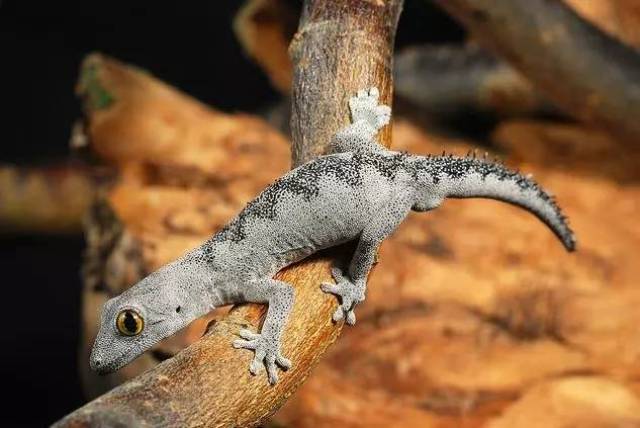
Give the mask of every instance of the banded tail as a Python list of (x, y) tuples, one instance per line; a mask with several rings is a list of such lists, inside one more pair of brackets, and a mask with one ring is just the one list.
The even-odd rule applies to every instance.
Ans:
[(488, 198), (506, 202), (525, 209), (532, 213), (545, 223), (560, 240), (568, 251), (574, 251), (576, 246), (575, 236), (560, 208), (553, 197), (531, 178), (509, 169), (500, 163), (474, 157), (433, 156), (424, 158), (422, 167), (432, 180), (432, 185), (438, 193), (444, 197), (455, 198)]

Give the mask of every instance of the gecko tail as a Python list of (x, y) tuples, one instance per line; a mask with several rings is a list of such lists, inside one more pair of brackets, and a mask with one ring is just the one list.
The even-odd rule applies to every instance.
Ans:
[(430, 158), (431, 170), (431, 176), (439, 178), (437, 186), (443, 192), (445, 197), (454, 198), (486, 198), (502, 201), (522, 208), (530, 212), (547, 225), (563, 244), (567, 251), (574, 251), (576, 247), (575, 235), (569, 226), (567, 219), (551, 194), (543, 189), (530, 175), (525, 176), (516, 171), (509, 169), (500, 163), (473, 157), (438, 156)]

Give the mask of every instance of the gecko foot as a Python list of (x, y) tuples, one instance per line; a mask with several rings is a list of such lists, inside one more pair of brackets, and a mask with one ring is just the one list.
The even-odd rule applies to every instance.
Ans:
[(350, 279), (345, 276), (340, 268), (334, 267), (332, 270), (332, 275), (337, 284), (327, 283), (322, 283), (321, 288), (324, 292), (336, 295), (340, 300), (340, 305), (333, 314), (332, 319), (336, 322), (345, 319), (346, 323), (353, 326), (356, 322), (356, 318), (354, 310), (357, 304), (365, 300), (364, 289), (364, 285), (354, 284)]
[(391, 115), (391, 110), (389, 106), (383, 105), (378, 105), (379, 93), (377, 88), (373, 87), (368, 89), (358, 91), (357, 95), (349, 100), (349, 105), (353, 123), (364, 121), (376, 130), (381, 128), (389, 123)]
[(263, 366), (266, 367), (269, 383), (273, 385), (278, 382), (277, 366), (286, 371), (291, 367), (291, 361), (283, 357), (280, 352), (280, 345), (278, 340), (264, 336), (261, 334), (254, 333), (246, 329), (242, 329), (239, 333), (243, 339), (238, 339), (233, 342), (233, 347), (254, 350), (255, 352), (254, 358), (250, 366), (249, 370), (252, 375), (256, 375), (261, 371)]

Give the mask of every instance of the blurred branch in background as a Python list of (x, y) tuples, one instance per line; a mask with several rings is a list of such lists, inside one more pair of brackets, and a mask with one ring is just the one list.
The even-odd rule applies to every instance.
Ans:
[(291, 3), (284, 0), (250, 0), (245, 2), (241, 9), (234, 18), (233, 27), (236, 37), (247, 54), (264, 69), (274, 87), (283, 93), (290, 93), (292, 77), (292, 63), (287, 51), (289, 43), (295, 33), (299, 18), (299, 11), (292, 10)]
[(82, 218), (94, 196), (94, 184), (86, 168), (67, 166), (55, 166), (40, 168), (20, 168), (6, 165), (0, 167), (0, 234), (29, 233), (45, 234), (50, 233), (80, 233), (82, 228)]
[(640, 121), (636, 120), (640, 113), (640, 53), (605, 33), (581, 17), (562, 1), (530, 0), (520, 0), (497, 2), (489, 0), (435, 0), (438, 4), (465, 25), (476, 39), (485, 44), (508, 61), (541, 91), (570, 115), (588, 123), (595, 123), (637, 145), (640, 135)]
[(595, 24), (601, 29), (610, 35), (627, 44), (636, 47), (640, 46), (640, 3), (635, 0), (592, 0), (588, 1), (580, 0), (565, 0), (568, 5), (575, 9), (576, 12), (589, 21)]
[[(96, 222), (88, 225), (89, 246), (94, 242), (99, 248), (88, 248), (84, 291), (94, 297), (85, 315), (85, 326), (98, 326), (95, 308), (109, 296), (120, 292), (146, 273), (201, 242), (264, 186), (257, 177), (278, 176), (273, 172), (287, 160), (285, 141), (259, 120), (242, 116), (228, 116), (213, 111), (145, 74), (95, 55), (86, 60), (82, 70), (79, 89), (86, 102), (87, 130), (94, 152), (118, 170), (120, 178), (94, 210)], [(248, 372), (249, 355), (229, 346), (240, 328), (258, 322), (265, 308), (254, 304), (235, 308), (212, 326), (206, 335), (183, 352), (102, 396), (60, 421), (56, 426), (94, 426), (104, 424), (194, 426), (253, 426), (277, 410), (302, 382), (341, 329), (330, 321), (336, 300), (320, 291), (318, 285), (329, 278), (329, 257), (311, 259), (283, 271), (277, 277), (295, 285), (297, 302), (286, 330), (283, 348), (295, 365), (273, 388), (261, 376), (253, 377)], [(319, 0), (305, 3), (299, 29), (292, 47), (294, 67), (294, 120), (293, 163), (300, 163), (326, 151), (325, 138), (348, 121), (347, 98), (364, 86), (379, 86), (383, 102), (391, 102), (391, 65), (394, 36), (402, 1), (394, 0), (376, 2)], [(145, 356), (134, 370), (144, 369), (155, 362)], [(85, 353), (95, 331), (87, 329), (85, 339)], [(264, 167), (255, 171), (256, 157), (260, 157)], [(388, 131), (381, 140), (388, 146), (391, 138)]]
[[(474, 35), (494, 48), (492, 54), (474, 46), (417, 46), (406, 49), (398, 55), (396, 74), (397, 95), (412, 102), (418, 113), (445, 119), (466, 110), (495, 114), (501, 117), (546, 114), (559, 115), (556, 104), (567, 114), (588, 122), (603, 125), (607, 131), (633, 138), (639, 132), (635, 118), (639, 104), (636, 87), (640, 86), (638, 53), (617, 40), (632, 44), (639, 43), (640, 8), (625, 0), (581, 2), (570, 0), (569, 5), (576, 8), (579, 15), (561, 2), (512, 2), (494, 6), (493, 2), (464, 0), (456, 2), (442, 2), (443, 7), (466, 24)], [(262, 66), (276, 88), (287, 95), (291, 82), (291, 65), (285, 52), (291, 34), (291, 16), (297, 13), (287, 1), (250, 0), (235, 19), (234, 29), (245, 51)], [(493, 53), (504, 59), (492, 58)], [(278, 115), (286, 114), (279, 108)]]
[(423, 113), (442, 117), (458, 115), (470, 111), (478, 111), (497, 114), (502, 117), (557, 113), (556, 109), (536, 90), (530, 82), (506, 63), (478, 46), (472, 45), (457, 46), (453, 45), (426, 45), (406, 48), (397, 55), (395, 68), (396, 92), (400, 97), (409, 101)]

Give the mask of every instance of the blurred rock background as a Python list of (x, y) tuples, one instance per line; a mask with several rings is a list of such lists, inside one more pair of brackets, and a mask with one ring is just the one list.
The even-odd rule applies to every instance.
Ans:
[[(259, 13), (248, 11), (237, 38), (231, 25), (242, 4), (219, 2), (187, 8), (146, 3), (43, 5), (25, 0), (0, 3), (0, 45), (4, 54), (0, 78), (4, 130), (0, 155), (0, 245), (8, 345), (2, 368), (10, 401), (2, 421), (11, 426), (39, 426), (50, 423), (94, 396), (166, 358), (199, 337), (208, 320), (201, 320), (116, 375), (99, 379), (86, 370), (86, 352), (94, 334), (96, 309), (107, 296), (119, 292), (145, 273), (131, 268), (135, 259), (148, 270), (171, 259), (218, 228), (267, 183), (288, 168), (286, 87), (290, 72), (283, 51), (300, 7), (296, 1), (280, 2), (275, 15), (259, 1), (251, 2)], [(463, 97), (463, 108), (436, 108), (415, 98), (409, 78), (398, 75), (394, 148), (418, 153), (487, 151), (530, 173), (555, 193), (578, 234), (579, 252), (568, 256), (536, 220), (512, 208), (489, 201), (451, 201), (428, 215), (414, 215), (382, 249), (356, 329), (347, 329), (302, 388), (273, 419), (273, 425), (297, 427), (328, 426), (640, 426), (640, 290), (637, 286), (640, 230), (635, 220), (640, 208), (638, 152), (625, 141), (570, 120), (507, 66), (483, 52), (497, 87), (488, 98)], [(398, 64), (408, 48), (464, 42), (466, 33), (442, 12), (426, 3), (408, 0), (401, 18), (397, 39)], [(631, 1), (571, 1), (581, 14), (629, 44), (638, 45), (638, 10)], [(86, 237), (91, 249), (123, 248), (105, 261), (104, 254), (84, 254), (81, 219), (92, 225)], [(128, 227), (126, 232), (95, 230), (115, 217)], [(105, 53), (83, 61), (91, 50)], [(145, 70), (133, 69), (109, 56)], [(92, 204), (96, 197), (109, 203)]]

